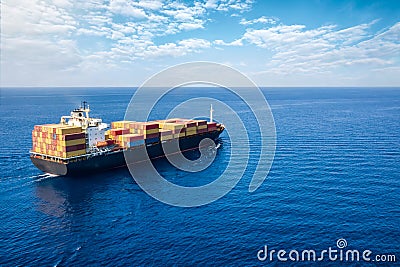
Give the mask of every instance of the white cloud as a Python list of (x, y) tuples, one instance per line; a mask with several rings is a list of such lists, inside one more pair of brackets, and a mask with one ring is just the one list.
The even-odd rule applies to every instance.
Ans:
[(309, 30), (303, 25), (295, 25), (287, 26), (281, 25), (267, 29), (259, 30), (250, 29), (242, 36), (242, 41), (255, 45), (273, 53), (270, 59), (265, 58), (264, 71), (260, 71), (257, 75), (277, 75), (281, 77), (305, 75), (312, 75), (308, 78), (317, 76), (322, 77), (337, 77), (336, 81), (332, 80), (332, 84), (343, 85), (339, 83), (351, 81), (355, 84), (364, 82), (358, 78), (365, 77), (366, 73), (376, 72), (377, 70), (399, 65), (400, 51), (400, 22), (378, 34), (372, 34), (369, 29), (376, 21), (367, 24), (363, 24), (336, 31), (336, 26), (325, 26)]
[(204, 28), (203, 24), (204, 22), (199, 20), (192, 23), (182, 23), (178, 25), (178, 28), (182, 30), (193, 30), (197, 29)]
[[(23, 36), (33, 36), (51, 34), (69, 34), (76, 30), (77, 22), (68, 13), (65, 9), (50, 3), (42, 1), (37, 1), (33, 0), (28, 2), (21, 0), (2, 2), (1, 6), (2, 8), (2, 17), (1, 21), (2, 25), (2, 34), (8, 37)], [(22, 5), (25, 8), (21, 8)]]
[(157, 10), (161, 9), (163, 6), (163, 2), (158, 0), (144, 0), (140, 1), (131, 3), (136, 6), (140, 7), (144, 9)]
[[(400, 22), (375, 34), (370, 28), (377, 26), (378, 20), (342, 29), (335, 25), (329, 25), (310, 29), (303, 25), (277, 25), (279, 19), (263, 16), (251, 19), (243, 18), (244, 12), (251, 9), (253, 1), (247, 0), (209, 0), (190, 2), (172, 0), (166, 1), (139, 0), (135, 1), (116, 0), (5, 0), (1, 3), (2, 33), (1, 31), (2, 55), (1, 60), (2, 82), (19, 84), (24, 80), (29, 86), (29, 79), (52, 77), (62, 80), (65, 75), (73, 72), (77, 75), (90, 75), (91, 71), (118, 70), (125, 64), (137, 64), (141, 66), (149, 60), (168, 57), (185, 59), (189, 55), (194, 55), (213, 48), (221, 51), (221, 60), (227, 60), (227, 50), (242, 49), (244, 57), (233, 58), (231, 62), (241, 62), (240, 67), (252, 68), (254, 74), (261, 76), (284, 77), (300, 74), (310, 77), (314, 75), (332, 75), (340, 72), (344, 81), (356, 81), (348, 73), (362, 77), (369, 73), (384, 75), (386, 69), (391, 76), (396, 72), (400, 56)], [(184, 37), (191, 31), (190, 36), (199, 37), (197, 30), (202, 29), (201, 36), (206, 33), (208, 24), (217, 22), (212, 15), (221, 11), (227, 19), (238, 22), (233, 16), (241, 17), (239, 25), (249, 26), (241, 36), (229, 36), (229, 41), (219, 39), (212, 41), (204, 39)], [(257, 55), (253, 63), (251, 56), (254, 47), (257, 47)]]
[(207, 0), (206, 7), (207, 5), (214, 8), (219, 11), (232, 11), (230, 10), (237, 11), (241, 13), (242, 13), (251, 9), (253, 2), (252, 0), (220, 0), (222, 1), (217, 1), (217, 3), (213, 2), (210, 4)]
[(243, 46), (243, 44), (242, 39), (238, 39), (233, 41), (229, 43), (227, 43), (222, 40), (218, 40), (220, 39), (214, 41), (214, 44), (224, 46)]
[(210, 42), (203, 39), (188, 39), (177, 42), (177, 44), (173, 43), (169, 43), (157, 46), (149, 46), (143, 54), (144, 57), (151, 57), (156, 58), (164, 56), (175, 56), (173, 57), (183, 56), (189, 53), (198, 52), (202, 49), (206, 49), (206, 48), (210, 47)]
[(259, 23), (264, 24), (276, 24), (279, 20), (276, 18), (268, 18), (264, 16), (263, 16), (256, 19), (251, 20), (247, 20), (244, 18), (243, 17), (239, 23), (239, 24), (244, 25), (251, 25)]
[(379, 34), (374, 36), (369, 33), (370, 28), (376, 21), (367, 24), (363, 24), (340, 30), (336, 30), (336, 26), (323, 26), (315, 29), (307, 30), (305, 25), (280, 25), (265, 29), (248, 29), (242, 37), (230, 43), (226, 43), (220, 39), (213, 42), (217, 45), (234, 46), (242, 46), (244, 42), (252, 44), (265, 49), (273, 53), (272, 58), (267, 65), (273, 72), (282, 73), (289, 73), (293, 71), (308, 72), (315, 72), (316, 68), (322, 71), (342, 66), (365, 65), (369, 64), (382, 65), (386, 65), (395, 64), (391, 57), (397, 57), (400, 53), (399, 41), (400, 23)]
[(218, 0), (207, 0), (205, 4), (204, 5), (205, 9), (206, 8), (216, 9), (218, 6)]
[(110, 0), (109, 9), (112, 13), (114, 13), (132, 17), (137, 18), (146, 18), (147, 16), (143, 9), (134, 6), (130, 1), (122, 0)]

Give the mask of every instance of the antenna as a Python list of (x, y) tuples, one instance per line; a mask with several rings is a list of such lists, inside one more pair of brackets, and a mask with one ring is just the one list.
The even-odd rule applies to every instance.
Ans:
[(210, 112), (210, 122), (213, 122), (213, 111), (214, 111), (211, 103)]
[(90, 110), (89, 105), (87, 101), (83, 101), (82, 104), (83, 102), (83, 106), (82, 108), (83, 110), (86, 114), (86, 118), (89, 119), (89, 112)]

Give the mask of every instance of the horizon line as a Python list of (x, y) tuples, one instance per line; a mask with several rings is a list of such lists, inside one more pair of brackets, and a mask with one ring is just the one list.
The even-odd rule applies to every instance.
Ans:
[[(36, 88), (57, 89), (70, 88), (74, 89), (93, 88), (116, 88), (127, 89), (134, 88), (138, 88), (141, 86), (0, 86), (0, 90), (3, 89), (26, 89), (30, 88), (34, 89)], [(275, 89), (282, 88), (282, 89), (289, 88), (367, 88), (400, 88), (400, 85), (396, 86), (342, 86), (255, 86), (261, 88), (277, 88)], [(213, 88), (224, 87), (222, 86), (180, 86), (178, 87), (197, 88)], [(248, 87), (243, 87), (239, 86), (234, 88), (250, 88)], [(145, 87), (148, 88), (161, 88), (159, 87)]]

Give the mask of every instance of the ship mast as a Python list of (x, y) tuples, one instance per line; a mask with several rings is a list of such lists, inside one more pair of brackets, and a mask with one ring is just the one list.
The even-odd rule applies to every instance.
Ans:
[(210, 112), (210, 122), (213, 122), (213, 111), (214, 111), (211, 103)]
[[(87, 101), (83, 101), (82, 105), (83, 103), (82, 112), (83, 110), (86, 114), (86, 118), (89, 119), (89, 114), (90, 110), (89, 103), (88, 105)], [(87, 104), (87, 109), (86, 107)]]

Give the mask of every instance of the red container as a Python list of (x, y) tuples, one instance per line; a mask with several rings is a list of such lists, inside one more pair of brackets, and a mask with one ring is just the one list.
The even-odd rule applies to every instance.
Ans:
[(193, 127), (197, 126), (197, 125), (196, 121), (183, 119), (180, 119), (175, 122), (177, 123), (183, 124), (186, 126), (184, 127), (190, 128), (188, 127)]
[(115, 144), (115, 140), (114, 140), (108, 139), (110, 140), (106, 140), (108, 146), (109, 145)]
[(198, 128), (197, 133), (203, 133), (208, 132), (208, 129), (206, 128), (204, 129), (199, 129)]
[(186, 122), (185, 125), (187, 128), (194, 127), (198, 126), (197, 125), (196, 122), (190, 121), (191, 122)]
[(205, 120), (198, 120), (196, 121), (198, 126), (205, 125), (207, 125), (207, 121)]
[(172, 133), (174, 134), (185, 133), (186, 132), (186, 128), (184, 128), (177, 130), (173, 130)]
[(110, 135), (116, 136), (119, 135), (125, 134), (129, 134), (129, 129), (119, 128), (115, 129), (111, 129), (110, 131)]
[(81, 150), (86, 148), (86, 145), (84, 144), (77, 144), (79, 145), (74, 145), (65, 147), (65, 152), (69, 152), (74, 151)]
[(145, 138), (144, 135), (135, 135), (137, 136), (133, 136), (125, 137), (124, 141), (129, 143), (130, 142), (138, 141), (139, 140), (143, 140)]
[(171, 130), (168, 130), (160, 132), (161, 137), (162, 136), (166, 136), (174, 134), (173, 133), (173, 131)]
[(42, 126), (40, 125), (35, 125), (34, 128), (35, 131), (40, 132), (42, 131)]
[(153, 122), (149, 122), (141, 124), (140, 123), (140, 128), (138, 129), (149, 130), (154, 129), (158, 129), (159, 127), (159, 123)]
[(147, 134), (144, 135), (144, 139), (148, 139), (157, 138), (160, 136), (159, 133), (155, 133), (153, 134), (149, 134), (145, 135)]
[(85, 133), (75, 133), (71, 134), (67, 134), (62, 136), (61, 139), (62, 140), (68, 141), (71, 140), (81, 139), (85, 138)]
[(166, 123), (175, 123), (179, 120), (183, 120), (181, 119), (173, 118), (171, 119), (165, 120)]
[(207, 123), (208, 131), (213, 131), (217, 130), (216, 123), (214, 122), (209, 122)]

